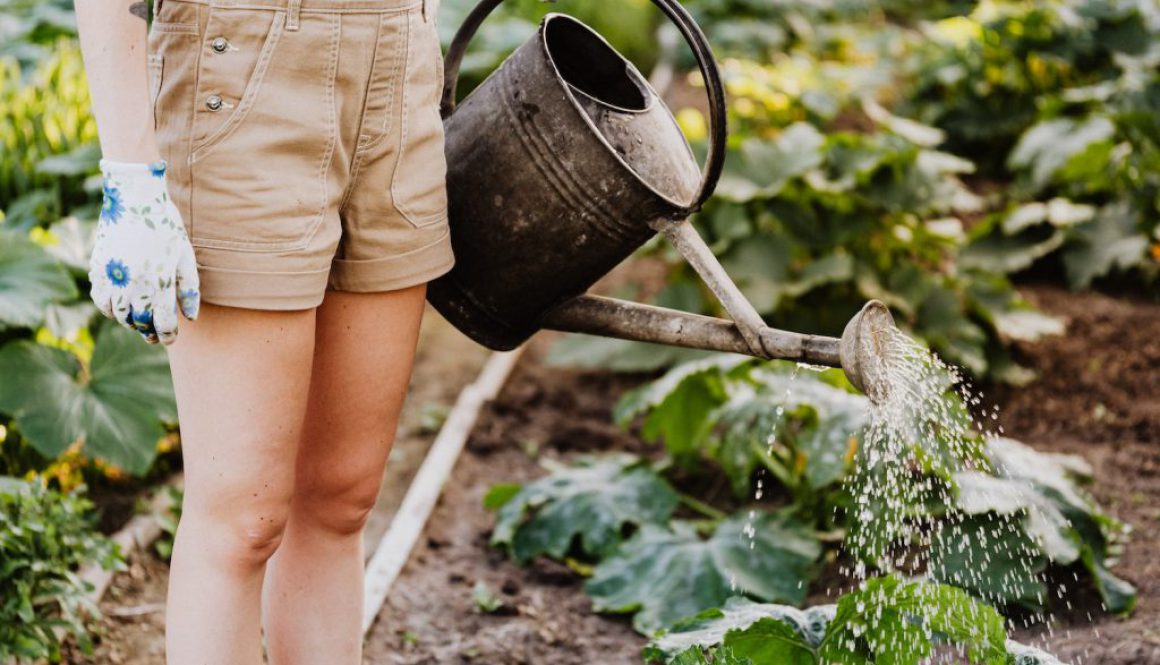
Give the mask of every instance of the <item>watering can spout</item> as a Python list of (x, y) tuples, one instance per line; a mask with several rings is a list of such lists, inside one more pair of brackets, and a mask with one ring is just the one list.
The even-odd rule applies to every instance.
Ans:
[(755, 331), (758, 345), (752, 346), (735, 321), (597, 295), (585, 294), (565, 302), (549, 311), (541, 322), (544, 328), (684, 347), (746, 354), (770, 360), (779, 359), (842, 368), (851, 383), (875, 402), (881, 401), (888, 392), (883, 369), (886, 350), (884, 331), (895, 327), (888, 308), (877, 300), (870, 301), (848, 323), (841, 338), (795, 333), (762, 325)]

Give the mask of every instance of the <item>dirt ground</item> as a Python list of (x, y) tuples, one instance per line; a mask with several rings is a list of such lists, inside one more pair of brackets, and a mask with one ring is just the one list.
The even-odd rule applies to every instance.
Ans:
[(1020, 348), (1022, 361), (1040, 372), (1040, 379), (1026, 389), (991, 389), (991, 395), (1002, 406), (1001, 419), (1008, 433), (1040, 449), (1079, 454), (1091, 463), (1095, 481), (1088, 489), (1108, 512), (1132, 525), (1131, 538), (1114, 572), (1136, 586), (1140, 598), (1134, 614), (1126, 620), (1097, 614), (1095, 623), (1086, 622), (1087, 607), (1065, 616), (1051, 634), (1041, 630), (1036, 636), (1064, 660), (1089, 665), (1148, 665), (1160, 663), (1160, 304), (1118, 299), (1092, 293), (1074, 294), (1056, 288), (1027, 288), (1023, 293), (1043, 310), (1068, 320), (1067, 335)]
[[(427, 537), (415, 550), (368, 640), (367, 662), (375, 665), (457, 663), (520, 664), (640, 663), (638, 652), (644, 642), (622, 618), (596, 618), (581, 590), (581, 578), (563, 566), (540, 561), (522, 570), (486, 546), (493, 518), (480, 504), (486, 489), (495, 482), (524, 480), (541, 474), (535, 457), (565, 458), (594, 450), (640, 448), (640, 442), (612, 425), (608, 413), (617, 396), (642, 378), (546, 368), (537, 363), (538, 349), (531, 347), (500, 396), (485, 409), (428, 528)], [(1046, 311), (1067, 319), (1069, 335), (1018, 349), (1022, 361), (1042, 376), (1028, 388), (984, 387), (1002, 407), (1001, 421), (1007, 433), (1041, 449), (1081, 454), (1092, 463), (1096, 478), (1090, 490), (1105, 508), (1134, 526), (1132, 538), (1114, 572), (1136, 585), (1141, 599), (1131, 618), (1122, 619), (1102, 614), (1092, 594), (1076, 594), (1074, 610), (1047, 628), (1019, 632), (1018, 639), (1046, 646), (1065, 660), (1080, 665), (1151, 665), (1160, 660), (1160, 503), (1160, 305), (1116, 299), (1100, 294), (1075, 294), (1049, 287), (1025, 289), (1025, 294)], [(472, 587), (482, 579), (504, 603), (499, 614), (480, 614), (472, 599)]]
[[(493, 516), (481, 506), (482, 496), (493, 483), (529, 480), (543, 473), (538, 463), (544, 458), (567, 459), (581, 453), (612, 449), (648, 450), (639, 440), (611, 423), (609, 411), (618, 396), (648, 377), (544, 367), (540, 360), (554, 334), (535, 337), (500, 395), (485, 407), (427, 528), (368, 636), (365, 663), (376, 665), (460, 664), (640, 664), (639, 651), (646, 641), (632, 631), (626, 618), (596, 616), (581, 588), (582, 578), (563, 565), (540, 560), (522, 569), (488, 546)], [(1076, 595), (1076, 609), (1049, 628), (1020, 632), (1018, 639), (1044, 645), (1067, 662), (1085, 665), (1149, 665), (1160, 660), (1160, 452), (1160, 305), (1094, 294), (1072, 294), (1050, 286), (1023, 289), (1043, 310), (1067, 319), (1068, 335), (1018, 349), (1020, 360), (1042, 375), (1028, 388), (984, 387), (986, 394), (1002, 406), (1001, 421), (1007, 433), (1040, 449), (1078, 453), (1092, 464), (1096, 478), (1089, 490), (1109, 512), (1133, 525), (1132, 538), (1114, 572), (1136, 585), (1140, 596), (1138, 608), (1127, 620), (1101, 614), (1090, 593)], [(104, 605), (108, 635), (97, 657), (84, 663), (162, 663), (160, 644), (165, 568), (147, 559), (117, 579)], [(478, 612), (471, 590), (482, 580), (503, 604), (496, 613)], [(1087, 623), (1088, 610), (1097, 620)]]

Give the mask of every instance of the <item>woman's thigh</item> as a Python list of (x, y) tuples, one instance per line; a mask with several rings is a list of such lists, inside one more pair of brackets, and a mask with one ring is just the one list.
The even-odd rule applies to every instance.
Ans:
[(277, 536), (279, 522), (283, 524), (293, 490), (293, 470), (310, 381), (314, 341), (315, 310), (269, 311), (219, 306), (204, 302), (197, 321), (182, 320), (178, 340), (168, 348), (180, 420), (188, 512), (224, 513), (222, 522), (243, 528), (243, 537)]
[(302, 441), (298, 453), (296, 491), (295, 514), (308, 519), (314, 517), (335, 531), (357, 532), (377, 495), (408, 387), (424, 308), (426, 283), (407, 288), (373, 293), (329, 291), (317, 312), (315, 355)]

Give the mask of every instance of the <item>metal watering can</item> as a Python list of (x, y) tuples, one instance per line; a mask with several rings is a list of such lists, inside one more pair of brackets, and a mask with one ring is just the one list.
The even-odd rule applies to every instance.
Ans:
[[(512, 350), (542, 328), (841, 367), (853, 384), (876, 401), (885, 395), (883, 332), (895, 326), (884, 304), (871, 300), (848, 323), (841, 339), (790, 332), (769, 327), (735, 285), (687, 218), (699, 210), (715, 188), (723, 167), (726, 134), (724, 90), (707, 39), (677, 0), (652, 0), (677, 27), (695, 55), (709, 98), (711, 140), (705, 165), (701, 169), (671, 113), (643, 75), (596, 32), (570, 15), (547, 13), (534, 33), (456, 107), (454, 94), (465, 49), (481, 23), (504, 0), (481, 0), (458, 30), (446, 55), (441, 111), (444, 121), (451, 237), (457, 260), (452, 270), (428, 284), (428, 300), (451, 323), (475, 341), (494, 350)], [(588, 294), (589, 287), (658, 232), (668, 238), (718, 298), (731, 320)]]

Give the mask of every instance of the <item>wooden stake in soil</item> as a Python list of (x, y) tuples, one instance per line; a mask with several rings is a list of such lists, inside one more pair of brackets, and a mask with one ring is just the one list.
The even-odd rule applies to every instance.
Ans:
[(463, 389), (410, 486), (388, 530), (376, 547), (366, 570), (364, 588), (363, 635), (368, 632), (426, 523), (476, 421), (483, 404), (497, 395), (526, 345), (522, 345), (513, 350), (493, 353), (474, 382)]

